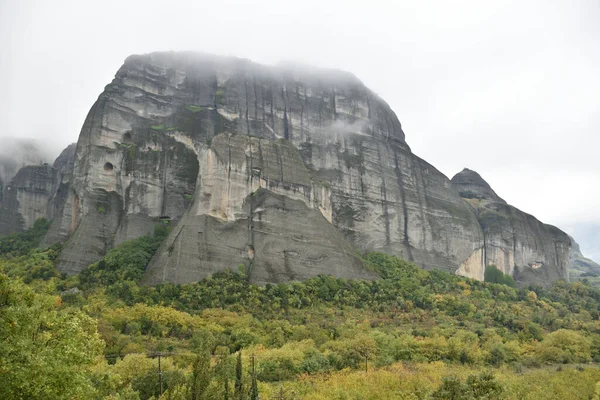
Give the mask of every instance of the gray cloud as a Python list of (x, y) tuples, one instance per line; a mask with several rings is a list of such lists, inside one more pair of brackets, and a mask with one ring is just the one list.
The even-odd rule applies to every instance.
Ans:
[[(246, 1), (106, 1), (102, 2), (7, 0), (0, 3), (0, 42), (4, 53), (0, 60), (0, 136), (38, 137), (57, 150), (75, 140), (90, 106), (129, 54), (163, 50), (197, 50), (247, 58), (272, 65), (282, 59), (350, 71), (388, 102), (401, 119), (410, 147), (450, 177), (465, 166), (478, 171), (504, 199), (524, 210), (560, 227), (600, 226), (600, 163), (596, 154), (600, 145), (600, 74), (596, 73), (600, 65), (600, 4), (597, 0), (561, 1), (421, 1), (417, 2), (284, 0)], [(583, 252), (598, 254), (599, 243), (580, 239)], [(585, 228), (579, 236), (597, 237), (598, 228)]]

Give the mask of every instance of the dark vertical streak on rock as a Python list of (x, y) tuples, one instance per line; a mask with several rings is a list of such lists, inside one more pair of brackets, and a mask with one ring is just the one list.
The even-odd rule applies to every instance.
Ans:
[[(249, 257), (249, 262), (247, 270), (247, 276), (249, 282), (251, 278), (253, 264), (256, 257), (255, 249), (254, 228), (255, 195), (253, 192), (250, 196), (250, 206), (248, 218), (248, 240), (249, 252), (252, 251), (252, 258)], [(252, 188), (253, 177), (252, 173), (253, 169), (253, 161), (252, 142), (252, 138), (248, 138), (250, 145), (250, 183)], [(259, 142), (259, 150), (260, 148), (260, 140)]]
[(335, 100), (336, 95), (335, 86), (332, 86), (331, 102), (331, 106), (333, 115), (333, 119), (334, 121), (337, 119), (336, 102), (336, 98)]
[(419, 164), (415, 169), (415, 161), (411, 153), (411, 164), (413, 176), (415, 176), (415, 186), (417, 194), (419, 201), (419, 208), (421, 220), (421, 226), (423, 238), (423, 242), (420, 247), (424, 249), (427, 249), (426, 239), (427, 235), (425, 224), (425, 222), (427, 219), (424, 209), (427, 208), (427, 197), (424, 192), (425, 192), (425, 182), (423, 176), (423, 171)]
[(408, 233), (408, 213), (406, 201), (406, 196), (404, 184), (404, 179), (401, 171), (399, 167), (398, 156), (397, 151), (398, 150), (394, 149), (394, 160), (395, 166), (394, 170), (396, 175), (397, 181), (401, 196), (402, 209), (403, 215), (403, 228), (404, 232), (403, 239), (403, 243), (408, 253), (409, 261), (413, 261), (413, 257), (412, 252), (410, 245)]
[(167, 156), (168, 151), (163, 151), (164, 155), (163, 176), (163, 193), (161, 209), (161, 217), (165, 216), (166, 210), (167, 188), (167, 165), (168, 161)]
[[(231, 168), (231, 136), (228, 136), (228, 161), (227, 172), (228, 182), (230, 182)], [(229, 188), (228, 190), (229, 193)], [(229, 187), (229, 183), (228, 186)]]
[(258, 96), (256, 79), (255, 77), (253, 81), (254, 99), (254, 119), (257, 120), (258, 120)]
[(272, 85), (270, 89), (271, 102), (270, 106), (271, 127), (274, 131), (275, 130), (274, 119), (275, 118), (274, 113), (274, 91)]
[(249, 112), (249, 105), (248, 90), (248, 86), (247, 81), (248, 80), (244, 79), (245, 95), (245, 105), (246, 109), (245, 111), (246, 131), (247, 135), (250, 135), (250, 131)]
[(387, 191), (385, 182), (385, 178), (383, 178), (381, 187), (382, 201), (382, 211), (384, 216), (385, 224), (385, 230), (386, 246), (390, 246), (391, 242), (390, 237), (390, 230), (389, 213), (388, 208)]
[(382, 181), (381, 185), (382, 205), (382, 211), (384, 216), (385, 228), (386, 246), (390, 246), (391, 242), (390, 235), (390, 227), (389, 216), (387, 195), (387, 191), (381, 155), (381, 148), (379, 145), (377, 149), (378, 159), (378, 164), (380, 168), (380, 174)]
[(284, 116), (283, 120), (284, 130), (284, 137), (286, 140), (290, 140), (290, 134), (289, 123), (287, 114), (288, 106), (289, 102), (287, 98), (287, 91), (284, 84), (281, 93), (284, 105)]
[(290, 140), (289, 129), (289, 124), (287, 116), (287, 108), (284, 108), (284, 117), (283, 121), (284, 129), (284, 137), (286, 140)]
[(281, 148), (277, 145), (274, 146), (276, 152), (276, 156), (278, 161), (280, 172), (280, 181), (283, 186), (284, 181), (283, 166), (283, 162), (281, 153), (280, 149)]
[(512, 268), (513, 266), (513, 273), (516, 266), (517, 260), (517, 254), (516, 250), (517, 240), (516, 233), (514, 225), (511, 220), (512, 229), (513, 243), (513, 263)]

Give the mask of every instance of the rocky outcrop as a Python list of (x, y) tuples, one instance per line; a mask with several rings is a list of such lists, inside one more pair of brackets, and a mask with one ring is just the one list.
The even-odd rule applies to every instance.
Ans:
[(452, 178), (452, 185), (472, 208), (478, 220), (484, 235), (484, 252), (483, 259), (485, 265), (494, 265), (505, 273), (514, 277), (519, 284), (523, 285), (531, 283), (545, 285), (560, 279), (568, 280), (568, 269), (571, 241), (568, 235), (554, 226), (544, 224), (531, 215), (527, 214), (508, 204), (498, 196), (479, 174), (473, 171), (466, 169)]
[[(466, 170), (451, 181), (432, 166), (412, 153), (397, 117), (388, 105), (355, 77), (345, 72), (289, 66), (269, 67), (234, 58), (192, 53), (154, 53), (129, 57), (90, 110), (76, 146), (70, 146), (46, 172), (46, 178), (27, 178), (36, 184), (18, 186), (24, 194), (33, 187), (43, 195), (36, 204), (46, 204), (47, 215), (54, 220), (44, 243), (65, 242), (57, 264), (62, 272), (75, 273), (102, 257), (109, 249), (122, 241), (153, 233), (156, 224), (170, 224), (171, 232), (147, 268), (146, 283), (195, 281), (223, 268), (244, 269), (252, 282), (263, 283), (304, 279), (321, 273), (350, 278), (373, 278), (374, 273), (365, 269), (355, 252), (375, 250), (394, 254), (429, 269), (437, 268), (482, 280), (485, 264), (494, 263), (523, 282), (547, 283), (565, 276), (570, 241), (557, 229), (548, 226), (506, 204), (478, 174)], [(22, 219), (4, 222), (8, 229), (23, 229), (33, 216), (18, 210), (26, 203), (12, 195), (6, 206)]]
[(70, 182), (72, 178), (76, 148), (76, 144), (73, 143), (63, 150), (53, 163), (53, 167), (56, 171), (57, 177), (53, 190), (52, 196), (48, 202), (48, 215), (46, 218), (55, 222), (51, 225), (45, 238), (43, 239), (42, 244), (48, 246), (59, 241), (62, 236), (60, 233), (64, 212), (64, 207), (67, 201), (70, 190)]
[(50, 213), (48, 209), (49, 202), (55, 190), (57, 179), (57, 170), (47, 165), (40, 166), (29, 166), (21, 168), (16, 175), (5, 188), (0, 206), (0, 235), (5, 235), (17, 232), (21, 232), (32, 226), (36, 219), (51, 217)]
[(600, 265), (582, 254), (579, 244), (571, 237), (570, 237), (572, 245), (569, 260), (569, 276), (571, 280), (579, 280), (585, 278), (600, 276)]
[(4, 137), (0, 139), (0, 187), (4, 181), (4, 186), (8, 184), (22, 167), (33, 165), (41, 165), (47, 161), (43, 151), (35, 140), (20, 139), (9, 137)]
[(6, 186), (2, 188), (0, 198), (0, 235), (21, 232), (33, 226), (36, 219), (43, 218), (51, 220), (62, 211), (65, 198), (64, 194), (68, 187), (68, 180), (72, 172), (75, 147), (74, 143), (63, 151), (51, 167), (47, 164), (26, 166), (19, 169)]
[[(445, 176), (411, 152), (398, 119), (388, 105), (352, 75), (338, 71), (261, 66), (245, 60), (192, 53), (155, 53), (129, 57), (90, 111), (79, 138), (71, 187), (54, 239), (67, 240), (58, 265), (62, 271), (75, 272), (101, 257), (108, 248), (121, 241), (151, 232), (157, 220), (172, 220), (173, 232), (149, 267), (148, 282), (194, 280), (216, 270), (244, 264), (254, 281), (263, 282), (306, 277), (328, 271), (347, 277), (363, 277), (371, 275), (360, 268), (350, 249), (386, 251), (414, 261), (428, 268), (442, 268), (482, 279), (483, 234), (473, 213), (453, 189)], [(264, 206), (253, 203), (254, 192)]]

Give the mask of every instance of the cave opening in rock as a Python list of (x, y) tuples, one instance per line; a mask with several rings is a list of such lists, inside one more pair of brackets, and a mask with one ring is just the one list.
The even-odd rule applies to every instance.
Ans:
[(106, 162), (104, 166), (104, 170), (107, 171), (112, 171), (114, 168), (113, 164), (109, 162)]

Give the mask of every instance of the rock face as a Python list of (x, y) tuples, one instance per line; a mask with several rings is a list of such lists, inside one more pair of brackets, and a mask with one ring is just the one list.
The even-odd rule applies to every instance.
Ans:
[(577, 280), (589, 277), (595, 277), (600, 276), (600, 265), (592, 260), (585, 257), (581, 252), (579, 244), (571, 237), (570, 238), (572, 244), (569, 261), (569, 275), (571, 280)]
[(481, 226), (484, 236), (484, 264), (496, 266), (505, 273), (515, 277), (518, 283), (522, 285), (529, 283), (545, 285), (560, 279), (568, 280), (568, 269), (571, 240), (568, 235), (554, 226), (543, 224), (534, 217), (519, 210), (509, 205), (497, 195), (487, 183), (474, 171), (465, 169), (452, 178), (452, 185), (472, 208)]
[(21, 168), (4, 190), (0, 212), (0, 235), (4, 235), (15, 232), (20, 232), (32, 226), (36, 219), (49, 217), (48, 207), (49, 201), (53, 194), (56, 182), (57, 175), (57, 171), (53, 168), (47, 165), (40, 166), (29, 166)]
[(9, 137), (0, 138), (0, 186), (3, 181), (6, 186), (21, 168), (30, 165), (42, 165), (46, 159), (35, 140), (20, 139)]
[(0, 235), (4, 235), (23, 231), (33, 226), (36, 219), (41, 218), (53, 219), (62, 209), (64, 202), (64, 194), (68, 185), (68, 178), (72, 170), (75, 145), (73, 144), (63, 151), (52, 167), (47, 164), (26, 166), (21, 168), (3, 189), (0, 198)]
[[(462, 186), (463, 198), (443, 174), (412, 153), (397, 117), (388, 105), (355, 77), (345, 72), (289, 66), (268, 67), (240, 59), (193, 53), (154, 53), (129, 57), (90, 110), (79, 137), (71, 167), (67, 157), (57, 159), (55, 191), (48, 202), (54, 221), (44, 242), (65, 241), (58, 265), (62, 272), (75, 273), (102, 257), (108, 249), (123, 241), (152, 233), (157, 223), (171, 225), (170, 234), (149, 265), (145, 279), (147, 283), (195, 281), (224, 268), (245, 268), (252, 282), (263, 283), (307, 278), (321, 273), (350, 278), (373, 278), (374, 273), (365, 269), (355, 252), (374, 250), (395, 254), (429, 269), (438, 268), (482, 280), (486, 261), (500, 262), (510, 274), (514, 265), (542, 260), (543, 266), (530, 275), (518, 269), (523, 279), (549, 278), (562, 277), (570, 242), (552, 241), (561, 234), (505, 204), (483, 180), (465, 173), (454, 186)], [(510, 225), (523, 234), (503, 260), (492, 245), (504, 246), (504, 227)], [(483, 211), (504, 216), (497, 229), (482, 223), (481, 210), (468, 202), (489, 202)], [(550, 261), (551, 248), (564, 245), (566, 253), (555, 249), (555, 264)]]
[(482, 279), (483, 234), (473, 213), (456, 193), (445, 176), (411, 152), (398, 119), (388, 105), (352, 75), (337, 71), (262, 66), (244, 60), (191, 53), (157, 53), (129, 57), (90, 111), (79, 138), (71, 187), (54, 239), (68, 239), (58, 265), (64, 272), (77, 272), (103, 255), (113, 244), (151, 232), (158, 219), (172, 220), (172, 233), (149, 267), (148, 282), (195, 280), (223, 267), (236, 268), (241, 263), (251, 272), (251, 280), (262, 282), (304, 277), (333, 271), (344, 277), (367, 277), (373, 275), (361, 268), (351, 249), (386, 251), (414, 261), (427, 268), (442, 268)]

